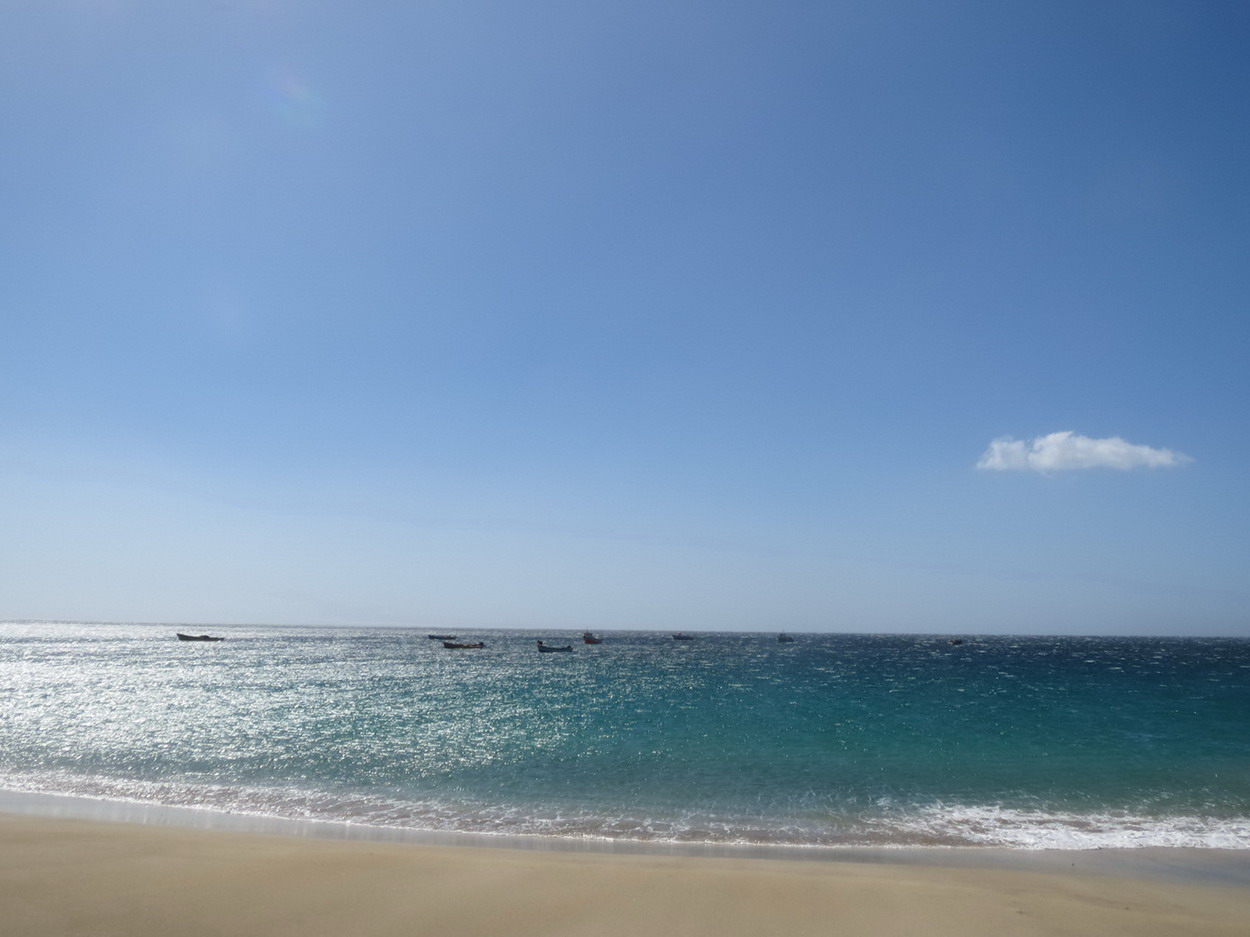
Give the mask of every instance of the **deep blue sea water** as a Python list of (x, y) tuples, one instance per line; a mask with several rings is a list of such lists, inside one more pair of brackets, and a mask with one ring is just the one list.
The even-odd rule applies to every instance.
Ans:
[(571, 654), (539, 654), (534, 638), (567, 644), (575, 634), (497, 631), (460, 632), (461, 640), (484, 640), (484, 650), (450, 651), (414, 630), (220, 627), (221, 643), (179, 643), (175, 630), (204, 632), (203, 626), (0, 624), (0, 788), (416, 829), (690, 842), (837, 845), (1000, 845), (1028, 848), (1175, 846), (1250, 848), (1250, 640), (1208, 639), (966, 636), (960, 645), (935, 635), (799, 635), (788, 645), (770, 634), (700, 633), (687, 643), (656, 632), (608, 632), (598, 647), (576, 643)]

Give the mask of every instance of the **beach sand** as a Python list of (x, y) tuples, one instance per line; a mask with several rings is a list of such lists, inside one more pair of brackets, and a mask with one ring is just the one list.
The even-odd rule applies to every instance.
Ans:
[(909, 864), (719, 858), (341, 841), (0, 814), (0, 932), (7, 937), (237, 937), (377, 937), (427, 935), (446, 937), (615, 937), (831, 935), (1005, 937), (1012, 935), (1243, 936), (1250, 932), (1250, 888), (1126, 878), (1100, 874)]

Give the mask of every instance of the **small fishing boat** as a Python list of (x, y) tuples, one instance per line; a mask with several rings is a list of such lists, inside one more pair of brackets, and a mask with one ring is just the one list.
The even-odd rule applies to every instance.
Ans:
[(456, 639), (458, 635), (452, 634), (427, 634), (427, 638), (431, 640), (451, 641)]
[(463, 642), (443, 641), (443, 647), (447, 649), (481, 649), (485, 647), (485, 643), (480, 641), (476, 642)]
[(672, 639), (679, 641), (693, 641), (693, 636), (683, 633), (677, 633), (672, 635)]
[(179, 641), (194, 641), (213, 642), (225, 640), (223, 637), (212, 636), (207, 634), (201, 635), (192, 635), (181, 633), (175, 633)]
[(555, 646), (547, 645), (540, 638), (537, 642), (537, 648), (539, 652), (547, 653), (560, 652), (572, 652), (572, 645)]
[(584, 631), (582, 637), (582, 639), (585, 644), (592, 645), (602, 644), (602, 639), (589, 631)]
[(794, 638), (786, 633), (783, 632), (778, 635), (777, 641), (780, 643), (793, 643)]

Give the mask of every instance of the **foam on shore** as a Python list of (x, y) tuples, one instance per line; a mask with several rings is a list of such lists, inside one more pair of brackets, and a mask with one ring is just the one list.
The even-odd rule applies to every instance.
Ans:
[(786, 861), (935, 866), (972, 869), (1009, 868), (1025, 871), (1115, 875), (1181, 883), (1250, 887), (1250, 849), (1139, 848), (1074, 850), (1067, 849), (1045, 850), (986, 847), (827, 847), (655, 842), (558, 837), (427, 831), (356, 823), (287, 818), (137, 802), (26, 793), (0, 790), (0, 814), (67, 820), (79, 820), (226, 833), (238, 833), (337, 841), (540, 851), (731, 859), (770, 859)]

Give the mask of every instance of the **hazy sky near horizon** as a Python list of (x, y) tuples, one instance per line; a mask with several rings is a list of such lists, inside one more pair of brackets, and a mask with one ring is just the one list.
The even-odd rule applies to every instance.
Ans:
[(1239, 2), (614, 2), (428, 2), (8, 0), (0, 19), (0, 618), (592, 628), (1200, 634), (1250, 634), (1250, 289), (1250, 5)]

